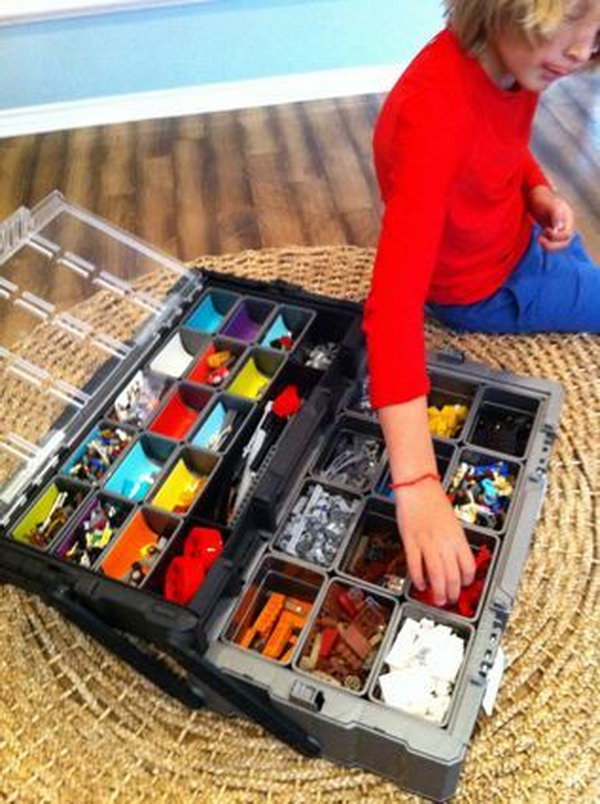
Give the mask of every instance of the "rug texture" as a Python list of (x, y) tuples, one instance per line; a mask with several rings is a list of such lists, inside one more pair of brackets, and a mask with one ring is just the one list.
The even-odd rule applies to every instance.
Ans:
[[(5, 585), (0, 600), (0, 798), (10, 802), (212, 802), (415, 802), (383, 779), (360, 770), (341, 768), (323, 760), (305, 760), (244, 719), (227, 719), (208, 711), (191, 712), (161, 693), (34, 596)], [(456, 336), (435, 325), (427, 325), (428, 347), (451, 346), (494, 368), (557, 380), (567, 391), (559, 435), (551, 457), (548, 493), (504, 642), (509, 664), (493, 717), (479, 722), (464, 768), (457, 801), (464, 802), (592, 802), (600, 800), (600, 542), (598, 476), (600, 389), (600, 338), (588, 336)], [(348, 247), (279, 249), (202, 259), (202, 266), (260, 279), (282, 278), (322, 294), (357, 300), (367, 293), (373, 255), (370, 250)], [(22, 344), (22, 354), (50, 360), (55, 372), (72, 384), (82, 384), (105, 355), (89, 344), (46, 326)], [(34, 438), (57, 414), (52, 405), (32, 399), (17, 377), (1, 365), (0, 406), (2, 427)], [(116, 338), (136, 325), (136, 311), (120, 310), (114, 297), (103, 291), (76, 311), (90, 323), (112, 321)], [(159, 290), (163, 278), (148, 281), (146, 289)]]

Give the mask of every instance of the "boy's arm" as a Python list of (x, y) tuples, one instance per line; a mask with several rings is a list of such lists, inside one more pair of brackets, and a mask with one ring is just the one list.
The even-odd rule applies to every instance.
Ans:
[[(413, 484), (395, 490), (396, 517), (404, 545), (410, 575), (417, 588), (422, 589), (427, 578), (432, 587), (436, 604), (440, 605), (457, 600), (461, 586), (473, 582), (475, 568), (474, 560), (463, 531), (439, 481), (432, 478), (427, 478)], [(393, 483), (409, 481), (428, 473), (437, 474), (436, 462), (428, 427), (426, 397), (420, 396), (407, 402), (386, 406), (377, 411), (388, 449), (390, 471)]]
[[(432, 92), (413, 100), (404, 114), (383, 116), (376, 131), (375, 144), (376, 161), (381, 167), (378, 173), (386, 205), (370, 293), (366, 303), (364, 324), (369, 354), (371, 400), (379, 415), (389, 455), (393, 482), (401, 482), (437, 470), (428, 428), (425, 396), (429, 389), (426, 367), (424, 332), (424, 305), (440, 245), (448, 204), (454, 181), (468, 150), (472, 121), (468, 113), (451, 98)], [(411, 579), (421, 587), (426, 576), (431, 581), (437, 602), (457, 599), (461, 583), (469, 583), (474, 574), (474, 561), (463, 531), (439, 482), (430, 479), (395, 491), (397, 520), (406, 551)]]

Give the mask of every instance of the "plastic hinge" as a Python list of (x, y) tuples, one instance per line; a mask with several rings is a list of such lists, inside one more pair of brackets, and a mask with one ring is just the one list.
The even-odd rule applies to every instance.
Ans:
[(289, 697), (291, 702), (301, 706), (311, 711), (317, 712), (321, 710), (324, 702), (324, 695), (322, 691), (302, 681), (296, 680), (291, 689)]

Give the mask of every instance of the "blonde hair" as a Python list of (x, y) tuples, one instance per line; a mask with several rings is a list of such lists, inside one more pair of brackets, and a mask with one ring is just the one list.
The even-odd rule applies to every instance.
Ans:
[(485, 46), (490, 35), (507, 28), (512, 28), (522, 32), (530, 41), (539, 41), (551, 36), (560, 26), (569, 10), (576, 4), (571, 0), (445, 0), (447, 16), (464, 49), (470, 52), (479, 53)]

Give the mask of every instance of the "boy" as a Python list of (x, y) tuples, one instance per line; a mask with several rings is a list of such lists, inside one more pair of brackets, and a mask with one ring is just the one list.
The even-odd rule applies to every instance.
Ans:
[(427, 421), (427, 390), (423, 326), (425, 303), (440, 320), (462, 331), (511, 332), (570, 331), (600, 332), (600, 270), (593, 264), (574, 235), (574, 216), (569, 204), (554, 191), (527, 147), (539, 93), (563, 76), (581, 69), (598, 55), (600, 36), (600, 0), (446, 0), (449, 25), (412, 62), (386, 100), (376, 127), (374, 142), (376, 171), (386, 207), (365, 318), (373, 406), (377, 408), (388, 451), (398, 522), (413, 583), (421, 590), (429, 579), (438, 605), (457, 600), (460, 588), (473, 580), (474, 561), (459, 522), (440, 484)]

